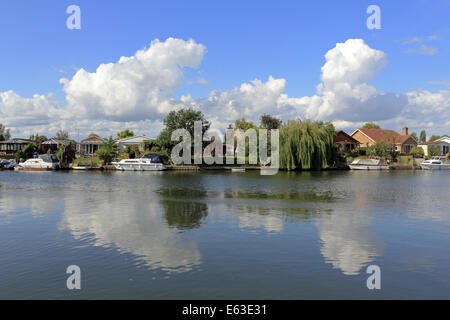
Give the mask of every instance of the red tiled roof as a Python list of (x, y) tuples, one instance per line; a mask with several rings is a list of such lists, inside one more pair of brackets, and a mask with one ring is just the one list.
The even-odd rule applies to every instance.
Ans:
[(357, 129), (377, 143), (382, 141), (394, 143), (402, 143), (412, 135), (401, 135), (393, 130), (375, 129), (371, 129), (359, 128), (361, 129)]
[(358, 141), (343, 131), (342, 130), (337, 132), (335, 138), (334, 137), (334, 142), (340, 142), (351, 143), (355, 143), (355, 144), (359, 143)]

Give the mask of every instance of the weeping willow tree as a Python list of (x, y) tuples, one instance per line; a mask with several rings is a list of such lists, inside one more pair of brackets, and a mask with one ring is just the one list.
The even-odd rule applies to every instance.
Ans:
[(323, 169), (333, 164), (336, 155), (334, 143), (334, 138), (335, 132), (334, 127), (331, 123), (313, 122), (309, 120), (302, 121), (290, 120), (287, 124), (280, 127), (280, 168), (288, 170), (303, 169)]

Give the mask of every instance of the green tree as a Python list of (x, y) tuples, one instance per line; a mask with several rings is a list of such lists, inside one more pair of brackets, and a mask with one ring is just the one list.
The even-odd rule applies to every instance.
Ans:
[(15, 157), (16, 162), (19, 162), (20, 159), (22, 159), (26, 160), (33, 157), (33, 155), (37, 153), (38, 149), (38, 147), (36, 143), (32, 142), (24, 147), (23, 149), (16, 152)]
[(367, 129), (381, 129), (381, 127), (375, 123), (373, 122), (367, 122), (369, 123), (365, 123), (362, 128)]
[(6, 127), (4, 125), (0, 124), (0, 141), (4, 141), (10, 139), (11, 137), (10, 133), (10, 129), (6, 129)]
[(426, 134), (425, 130), (422, 130), (420, 133), (420, 142), (425, 142), (426, 140)]
[(336, 149), (334, 143), (335, 130), (333, 125), (329, 123), (307, 121), (290, 120), (287, 124), (280, 127), (280, 168), (289, 170), (302, 169), (322, 169), (334, 164), (336, 157)]
[(439, 147), (435, 146), (429, 146), (428, 149), (428, 155), (432, 157), (434, 156), (438, 156), (440, 152), (440, 151)]
[(417, 133), (416, 132), (412, 132), (411, 135), (417, 142), (418, 140)]
[(260, 124), (261, 128), (268, 129), (268, 130), (277, 129), (281, 126), (282, 122), (282, 121), (278, 119), (267, 114), (263, 114), (265, 115), (261, 116), (261, 122)]
[(48, 140), (46, 136), (40, 135), (38, 133), (30, 135), (29, 139), (36, 143), (37, 144), (39, 144), (43, 142)]
[(436, 135), (432, 135), (429, 139), (429, 141), (434, 141), (440, 138), (440, 136)]
[(116, 157), (118, 152), (118, 148), (114, 140), (111, 135), (110, 137), (97, 152), (97, 155), (101, 161), (102, 160), (105, 164), (108, 164)]
[(161, 149), (161, 148), (157, 140), (144, 140), (141, 145), (143, 150), (146, 151), (160, 151)]
[(58, 131), (55, 136), (55, 139), (62, 140), (66, 140), (70, 137), (69, 136), (68, 132), (65, 131), (61, 129), (61, 130)]
[(171, 136), (173, 132), (178, 129), (186, 129), (190, 134), (193, 139), (194, 137), (194, 125), (195, 121), (201, 121), (203, 125), (202, 126), (202, 136), (210, 128), (210, 124), (205, 118), (201, 111), (196, 111), (192, 109), (181, 109), (177, 111), (171, 111), (164, 120), (165, 128), (161, 132), (157, 139), (159, 144), (163, 150), (170, 152), (173, 146), (180, 142), (178, 141), (171, 141)]
[(118, 139), (122, 139), (130, 137), (133, 137), (135, 135), (134, 132), (129, 130), (130, 129), (126, 129), (122, 131), (117, 133), (117, 137)]
[(64, 145), (64, 144), (60, 146), (56, 154), (57, 157), (62, 167), (66, 167), (68, 164), (72, 163), (75, 158), (76, 154), (76, 144), (72, 141), (68, 142), (70, 143)]
[(240, 128), (241, 129), (245, 131), (251, 128), (256, 129), (257, 129), (257, 126), (252, 122), (246, 121), (245, 118), (241, 118), (243, 119), (236, 120), (235, 123), (235, 128), (238, 129)]

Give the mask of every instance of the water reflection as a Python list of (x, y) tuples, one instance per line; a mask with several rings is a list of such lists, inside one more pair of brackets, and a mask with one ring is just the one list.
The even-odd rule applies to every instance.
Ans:
[(56, 212), (62, 204), (62, 201), (45, 193), (41, 192), (31, 196), (23, 190), (19, 189), (2, 188), (0, 191), (0, 215), (7, 221), (11, 220), (15, 216), (22, 214), (30, 214), (33, 216), (37, 217), (50, 214)]
[(360, 273), (361, 269), (376, 258), (380, 254), (380, 250), (372, 238), (369, 231), (369, 226), (371, 222), (371, 218), (363, 211), (357, 212), (345, 211), (345, 208), (339, 208), (338, 210), (334, 210), (332, 214), (322, 215), (315, 220), (315, 224), (318, 230), (321, 243), (321, 247), (320, 251), (327, 263), (331, 263), (333, 267), (341, 270), (344, 275), (356, 275)]
[(180, 230), (186, 229), (199, 228), (201, 225), (201, 221), (207, 216), (208, 212), (208, 208), (206, 204), (199, 202), (190, 202), (175, 200), (161, 200), (162, 207), (164, 208), (164, 215), (166, 219), (167, 223), (170, 227), (175, 227)]
[[(168, 228), (163, 217), (167, 218), (168, 224), (183, 227), (188, 226), (192, 227), (199, 223), (198, 219), (202, 214), (196, 212), (195, 205), (180, 207), (181, 202), (176, 204), (167, 202), (159, 203), (157, 198), (153, 197), (149, 199), (129, 199), (111, 194), (104, 199), (96, 197), (94, 202), (89, 194), (81, 193), (76, 197), (69, 197), (66, 201), (66, 206), (63, 219), (60, 224), (60, 228), (69, 231), (75, 239), (82, 239), (89, 235), (92, 239), (92, 245), (99, 246), (115, 246), (119, 251), (130, 253), (137, 256), (150, 269), (161, 269), (173, 272), (185, 272), (190, 270), (201, 263), (201, 255), (195, 242), (182, 238), (181, 234), (172, 228)], [(189, 221), (186, 215), (180, 215), (184, 208), (189, 208), (195, 215), (195, 221)]]
[(279, 209), (274, 209), (262, 208), (251, 206), (235, 206), (235, 216), (238, 220), (238, 225), (240, 229), (251, 229), (251, 230), (264, 228), (268, 232), (283, 233), (284, 223), (283, 216)]

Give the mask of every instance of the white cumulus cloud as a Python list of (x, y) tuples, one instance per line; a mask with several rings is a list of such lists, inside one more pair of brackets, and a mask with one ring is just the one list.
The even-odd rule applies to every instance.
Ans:
[(68, 109), (76, 115), (86, 117), (93, 117), (124, 121), (148, 119), (160, 117), (175, 108), (176, 102), (173, 98), (173, 93), (180, 86), (184, 67), (196, 68), (201, 62), (206, 51), (206, 47), (191, 40), (186, 40), (170, 38), (165, 41), (153, 40), (149, 48), (137, 51), (133, 57), (121, 57), (117, 63), (101, 64), (92, 74), (83, 69), (78, 70), (72, 79), (61, 79), (66, 97)]
[[(121, 57), (117, 62), (100, 64), (93, 73), (80, 68), (71, 79), (60, 79), (66, 96), (66, 106), (62, 106), (52, 95), (35, 95), (31, 98), (24, 98), (12, 91), (0, 92), (0, 122), (12, 128), (13, 135), (25, 136), (31, 133), (54, 134), (59, 127), (69, 131), (74, 138), (79, 131), (82, 137), (94, 130), (103, 136), (114, 135), (121, 129), (129, 128), (140, 134), (156, 137), (162, 126), (162, 120), (169, 111), (185, 107), (191, 107), (202, 111), (215, 129), (223, 129), (237, 119), (242, 118), (259, 123), (260, 115), (267, 113), (284, 120), (296, 118), (331, 121), (339, 128), (353, 129), (368, 121), (376, 121), (384, 127), (397, 130), (406, 124), (413, 130), (429, 129), (426, 132), (447, 133), (450, 116), (450, 89), (433, 92), (420, 89), (405, 93), (381, 92), (370, 83), (387, 65), (387, 53), (372, 48), (361, 39), (349, 39), (342, 43), (338, 43), (325, 54), (325, 62), (321, 69), (320, 83), (316, 86), (317, 94), (303, 97), (288, 96), (285, 92), (288, 83), (286, 79), (270, 77), (265, 81), (258, 79), (242, 83), (228, 90), (214, 90), (206, 97), (194, 98), (189, 94), (176, 99), (175, 91), (181, 86), (184, 68), (198, 68), (206, 52), (206, 47), (192, 40), (169, 38), (165, 41), (153, 40), (149, 47), (138, 51), (132, 57)], [(202, 77), (199, 83), (206, 83)]]

